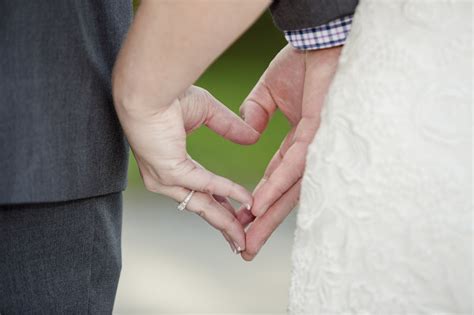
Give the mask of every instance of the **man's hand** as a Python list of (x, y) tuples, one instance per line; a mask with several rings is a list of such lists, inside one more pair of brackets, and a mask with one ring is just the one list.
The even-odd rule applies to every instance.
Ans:
[(285, 219), (298, 202), (302, 176), (304, 172), (306, 155), (309, 145), (312, 141), (320, 123), (320, 114), (324, 100), (336, 69), (341, 47), (305, 52), (299, 52), (288, 45), (277, 55), (241, 107), (241, 113), (247, 123), (261, 133), (265, 128), (270, 118), (276, 109), (280, 109), (287, 118), (292, 126), (281, 146), (270, 162), (261, 181), (254, 190), (254, 202), (250, 212), (242, 209), (238, 215), (240, 221), (245, 226), (253, 221), (246, 234), (246, 249), (241, 256), (246, 260), (252, 260), (277, 226)]

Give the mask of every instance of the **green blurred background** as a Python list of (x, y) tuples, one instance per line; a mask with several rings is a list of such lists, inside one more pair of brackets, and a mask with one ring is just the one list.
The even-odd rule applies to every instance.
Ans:
[[(210, 92), (223, 103), (238, 114), (240, 105), (256, 83), (272, 59), (286, 43), (283, 35), (273, 24), (270, 14), (266, 12), (254, 25), (221, 56), (209, 68), (196, 83)], [(214, 172), (247, 186), (254, 186), (262, 176), (267, 164), (279, 146), (284, 136), (289, 131), (289, 125), (281, 113), (277, 112), (274, 116), (266, 131), (257, 144), (250, 146), (242, 146), (234, 144), (216, 135), (205, 127), (199, 129), (188, 137), (188, 151), (190, 155), (208, 169)], [(129, 172), (129, 186), (133, 188), (142, 185), (136, 162), (131, 154)]]

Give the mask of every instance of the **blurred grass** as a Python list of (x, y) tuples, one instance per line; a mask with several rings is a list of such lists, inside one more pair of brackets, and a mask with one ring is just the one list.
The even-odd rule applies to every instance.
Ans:
[[(251, 90), (275, 55), (286, 43), (281, 32), (274, 27), (268, 11), (205, 72), (196, 84), (206, 89), (237, 114), (242, 102)], [(204, 127), (199, 129), (188, 137), (188, 151), (190, 155), (208, 169), (216, 173), (248, 186), (255, 185), (263, 173), (267, 164), (279, 146), (284, 136), (289, 131), (289, 126), (285, 118), (278, 112), (274, 116), (266, 131), (262, 136), (258, 143), (252, 146), (241, 146), (232, 143), (218, 136)], [(131, 155), (129, 169), (129, 186), (142, 185), (136, 162)]]

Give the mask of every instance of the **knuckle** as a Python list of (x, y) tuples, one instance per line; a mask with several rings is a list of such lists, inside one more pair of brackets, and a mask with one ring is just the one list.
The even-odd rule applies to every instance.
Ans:
[(232, 132), (232, 124), (227, 124), (225, 128), (222, 132), (222, 136), (227, 139)]
[(206, 183), (202, 189), (202, 192), (209, 194), (213, 192), (214, 191), (213, 187), (214, 188), (212, 183), (211, 182), (207, 182), (209, 183)]
[(198, 208), (191, 210), (190, 211), (196, 214), (201, 217), (201, 218), (206, 219), (208, 218), (207, 209), (212, 206), (210, 202), (209, 201), (205, 201), (201, 206), (198, 206)]
[(206, 219), (206, 214), (204, 210), (198, 210), (197, 209), (196, 214), (200, 216), (201, 218)]
[(204, 205), (207, 209), (211, 209), (215, 207), (215, 201), (211, 198), (207, 198), (207, 199)]
[(233, 196), (237, 196), (245, 194), (245, 190), (243, 189), (238, 185), (232, 182), (228, 182), (230, 183), (223, 188), (225, 188), (224, 191), (226, 197)]
[(204, 184), (201, 189), (202, 192), (210, 194), (214, 193), (216, 186), (213, 179), (214, 176), (211, 176)]

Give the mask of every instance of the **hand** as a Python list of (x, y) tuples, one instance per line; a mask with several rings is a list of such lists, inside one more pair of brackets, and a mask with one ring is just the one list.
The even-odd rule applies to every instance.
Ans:
[(250, 212), (241, 209), (238, 215), (240, 222), (245, 226), (254, 221), (246, 233), (246, 249), (241, 256), (246, 260), (252, 260), (272, 233), (291, 211), (298, 202), (302, 176), (304, 172), (306, 155), (309, 145), (312, 141), (320, 123), (320, 114), (325, 97), (335, 72), (341, 47), (312, 51), (304, 53), (287, 46), (277, 55), (241, 107), (241, 113), (247, 123), (261, 133), (265, 128), (271, 116), (276, 109), (280, 109), (287, 118), (292, 127), (278, 150), (270, 162), (262, 179), (254, 190), (254, 202)]
[(226, 200), (227, 195), (244, 204), (251, 205), (253, 197), (244, 188), (209, 172), (197, 165), (186, 153), (186, 134), (203, 124), (232, 141), (243, 144), (253, 143), (258, 139), (258, 133), (224, 107), (204, 90), (191, 86), (214, 60), (241, 34), (251, 25), (269, 4), (270, 0), (241, 1), (237, 0), (219, 1), (194, 1), (191, 6), (189, 0), (176, 1), (142, 0), (115, 63), (112, 78), (112, 87), (115, 109), (137, 160), (140, 171), (146, 186), (149, 190), (167, 195), (181, 202), (191, 189), (197, 191), (188, 205), (188, 209), (200, 214), (212, 225), (225, 233), (234, 248), (245, 248), (245, 238), (243, 228), (233, 214), (233, 209)]
[(140, 111), (126, 111), (122, 108), (117, 108), (119, 117), (135, 157), (146, 188), (150, 191), (163, 194), (181, 202), (192, 189), (196, 191), (186, 208), (198, 214), (214, 227), (223, 233), (233, 250), (243, 250), (245, 246), (245, 237), (243, 227), (235, 217), (234, 210), (228, 201), (227, 197), (234, 199), (250, 208), (253, 199), (250, 193), (243, 187), (225, 178), (216, 175), (206, 170), (191, 158), (186, 151), (186, 135), (203, 124), (225, 138), (240, 144), (251, 144), (258, 140), (259, 134), (236, 115), (205, 90), (197, 87), (192, 86), (169, 106), (157, 111), (152, 114)]

